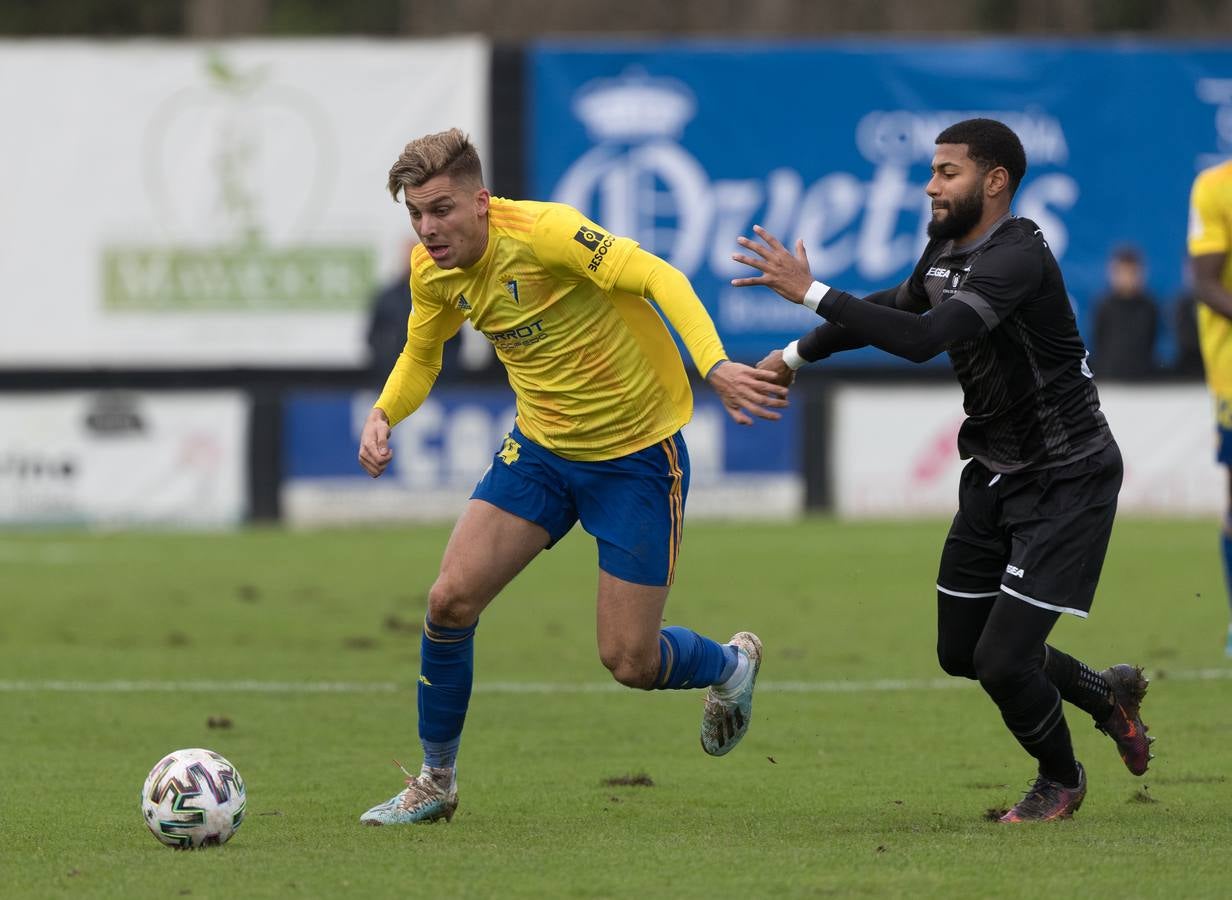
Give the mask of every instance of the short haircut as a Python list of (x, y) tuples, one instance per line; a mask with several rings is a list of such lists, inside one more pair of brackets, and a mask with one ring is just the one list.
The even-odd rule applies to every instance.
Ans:
[(416, 139), (407, 144), (389, 172), (387, 188), (394, 200), (398, 201), (398, 194), (408, 187), (419, 187), (435, 176), (445, 174), (458, 180), (471, 181), (479, 187), (483, 185), (482, 168), (478, 153), (468, 136), (457, 127), (447, 131), (429, 134)]
[(1118, 262), (1135, 265), (1143, 265), (1143, 260), (1142, 253), (1136, 245), (1125, 243), (1127, 244), (1120, 244), (1113, 248), (1109, 258)]
[(966, 144), (968, 149), (968, 155), (985, 173), (995, 167), (1005, 167), (1009, 176), (1010, 196), (1015, 193), (1027, 169), (1026, 155), (1021, 142), (1016, 134), (1002, 122), (985, 118), (973, 118), (956, 123), (943, 130), (936, 138), (935, 144)]

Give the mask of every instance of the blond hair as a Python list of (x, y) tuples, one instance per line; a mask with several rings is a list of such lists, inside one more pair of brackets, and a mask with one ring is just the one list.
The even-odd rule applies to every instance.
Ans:
[(419, 187), (435, 176), (445, 174), (460, 180), (472, 181), (481, 187), (483, 183), (481, 163), (476, 149), (466, 134), (456, 127), (447, 131), (429, 134), (416, 139), (407, 144), (389, 172), (387, 188), (394, 200), (398, 201), (399, 192), (409, 187)]

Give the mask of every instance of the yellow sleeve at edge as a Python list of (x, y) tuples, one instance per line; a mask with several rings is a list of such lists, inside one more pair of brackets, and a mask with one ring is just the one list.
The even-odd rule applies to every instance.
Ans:
[(392, 426), (406, 418), (419, 407), (427, 396), (441, 369), (443, 343), (458, 331), (464, 319), (460, 312), (435, 300), (416, 276), (411, 275), (412, 311), (408, 320), (408, 339), (375, 405), (384, 411)]
[(645, 297), (654, 301), (684, 342), (699, 373), (705, 377), (715, 365), (727, 357), (711, 318), (686, 277), (679, 270), (645, 250), (638, 248), (632, 252), (616, 277), (614, 287), (622, 291)]
[(414, 354), (409, 339), (388, 378), (382, 392), (375, 405), (385, 412), (391, 427), (406, 418), (419, 407), (427, 396), (441, 368), (442, 350), (439, 344), (435, 349), (435, 356)]
[(1229, 250), (1229, 238), (1227, 218), (1232, 212), (1228, 205), (1232, 195), (1228, 188), (1228, 178), (1219, 179), (1217, 171), (1207, 170), (1196, 177), (1191, 193), (1188, 251), (1191, 256), (1225, 253)]

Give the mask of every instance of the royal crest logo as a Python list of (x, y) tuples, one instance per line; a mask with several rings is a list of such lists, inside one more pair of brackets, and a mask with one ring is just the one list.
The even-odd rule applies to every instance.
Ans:
[[(864, 159), (846, 171), (816, 173), (802, 155), (798, 167), (785, 157), (772, 168), (736, 158), (708, 139), (709, 129), (722, 118), (720, 94), (632, 66), (616, 77), (596, 77), (574, 89), (571, 110), (593, 145), (564, 166), (549, 197), (569, 205), (673, 265), (690, 278), (703, 279), (697, 290), (713, 294), (724, 336), (767, 328), (764, 312), (754, 311), (745, 296), (728, 288), (729, 281), (748, 272), (731, 258), (732, 235), (751, 228), (754, 221), (773, 222), (783, 234), (800, 235), (825, 248), (813, 262), (817, 275), (879, 283), (910, 271), (923, 244), (924, 223), (903, 213), (920, 209), (923, 184), (915, 179), (931, 161), (935, 135), (959, 117), (949, 110), (877, 109), (836, 128), (850, 128), (851, 147)], [(1061, 120), (1043, 112), (994, 109), (982, 112), (1007, 123), (1021, 136), (1033, 166), (1066, 167), (1070, 153)], [(1025, 185), (1017, 196), (1019, 209), (1049, 211), (1047, 227), (1059, 260), (1065, 253), (1063, 220), (1080, 193), (1072, 176), (1061, 170)], [(597, 251), (582, 230), (575, 240)], [(654, 203), (647, 203), (643, 192), (653, 187)], [(592, 258), (592, 271), (598, 272), (601, 260)], [(737, 176), (714, 177), (719, 169)]]
[(520, 304), (520, 299), (518, 289), (518, 284), (516, 279), (511, 279), (505, 282), (505, 286), (506, 288), (512, 296), (515, 302)]
[(511, 465), (519, 459), (520, 444), (516, 441), (508, 434), (506, 434), (502, 448), (497, 455), (507, 465)]
[(573, 239), (593, 252), (607, 239), (607, 235), (596, 229), (585, 226), (581, 226), (578, 230)]

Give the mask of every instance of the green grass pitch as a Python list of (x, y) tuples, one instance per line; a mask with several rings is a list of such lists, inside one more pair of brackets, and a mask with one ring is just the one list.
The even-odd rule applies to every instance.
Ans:
[[(612, 686), (594, 647), (595, 547), (580, 531), (535, 562), (484, 615), (477, 637), (477, 683), (460, 756), (460, 810), (450, 825), (378, 829), (358, 826), (357, 815), (402, 787), (391, 757), (418, 766), (414, 705), (420, 618), (448, 531), (443, 528), (217, 534), (0, 532), (0, 897), (938, 897), (1226, 897), (1232, 841), (1232, 668), (1221, 654), (1227, 613), (1213, 522), (1118, 522), (1091, 620), (1062, 617), (1053, 641), (1097, 667), (1136, 660), (1155, 674), (1143, 713), (1158, 739), (1152, 770), (1141, 780), (1126, 773), (1110, 743), (1079, 710), (1068, 711), (1075, 744), (1091, 781), (1086, 803), (1074, 821), (1010, 829), (985, 821), (984, 811), (1013, 803), (1034, 773), (978, 687), (944, 678), (934, 659), (934, 572), (945, 522), (845, 524), (811, 519), (799, 524), (690, 524), (666, 619), (723, 639), (741, 628), (758, 631), (767, 649), (751, 732), (731, 756), (709, 759), (698, 746), (701, 692), (645, 694)], [(248, 781), (248, 818), (234, 839), (221, 849), (179, 854), (154, 842), (141, 821), (138, 792), (147, 771), (166, 751), (205, 746), (228, 756)], [(652, 785), (607, 784), (644, 773)]]

